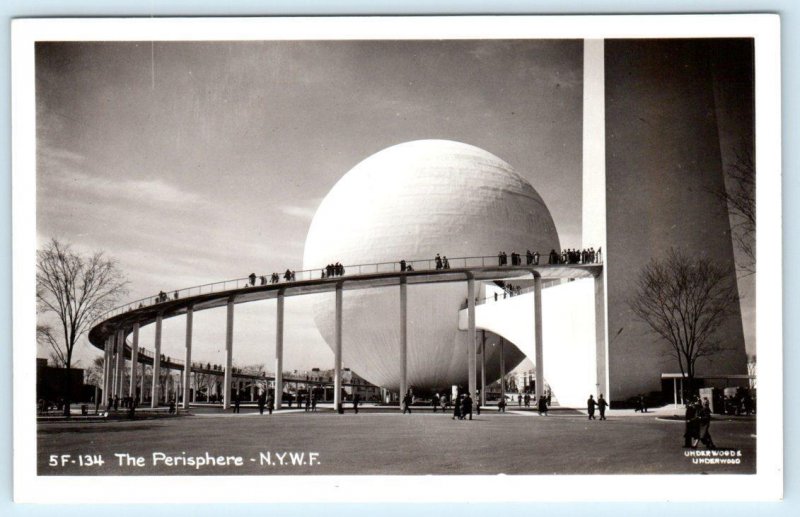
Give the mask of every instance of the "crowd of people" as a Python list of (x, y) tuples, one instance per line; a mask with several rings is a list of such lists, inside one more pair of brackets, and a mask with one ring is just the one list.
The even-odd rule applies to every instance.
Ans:
[(343, 276), (345, 273), (345, 268), (339, 261), (334, 264), (328, 264), (322, 272), (321, 278), (327, 278)]
[[(592, 247), (585, 249), (563, 249), (560, 253), (552, 248), (547, 258), (547, 265), (568, 264), (593, 264), (602, 262), (602, 248), (595, 249)], [(525, 265), (539, 265), (541, 257), (538, 251), (532, 251), (528, 249), (525, 255)], [(510, 266), (522, 266), (522, 255), (513, 251), (510, 256)], [(509, 257), (504, 251), (498, 252), (498, 264), (501, 266), (509, 265)]]
[[(519, 286), (505, 285), (501, 287), (503, 291), (502, 298), (504, 299), (522, 294), (522, 288)], [(493, 297), (494, 297), (494, 301), (498, 301), (500, 296), (498, 292), (494, 292)]]

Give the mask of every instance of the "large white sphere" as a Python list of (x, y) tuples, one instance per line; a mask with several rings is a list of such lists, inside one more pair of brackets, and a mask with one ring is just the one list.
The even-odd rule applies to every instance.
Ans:
[[(422, 140), (395, 145), (370, 156), (345, 174), (322, 201), (311, 223), (305, 246), (304, 269), (322, 269), (329, 263), (362, 264), (433, 258), (437, 253), (450, 258), (472, 256), (495, 256), (499, 251), (524, 253), (528, 248), (545, 255), (552, 249), (559, 249), (559, 241), (551, 215), (536, 190), (504, 161), (477, 147), (452, 141)], [(458, 330), (458, 314), (467, 296), (466, 282), (434, 285), (413, 285), (408, 287), (408, 384), (423, 389), (441, 389), (467, 381), (467, 332)], [(396, 390), (399, 385), (399, 287), (344, 291), (343, 364), (374, 384)], [(315, 324), (331, 348), (334, 344), (334, 296), (321, 296), (314, 306)], [(509, 371), (523, 357), (511, 346), (505, 351)], [(491, 365), (487, 370), (487, 381), (499, 378), (499, 364), (487, 353)]]

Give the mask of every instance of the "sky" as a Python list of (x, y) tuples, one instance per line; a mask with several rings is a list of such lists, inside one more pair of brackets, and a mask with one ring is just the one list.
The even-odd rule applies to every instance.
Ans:
[[(302, 267), (303, 247), (310, 222), (322, 198), (349, 169), (378, 150), (406, 141), (432, 138), (456, 140), (480, 147), (500, 157), (531, 183), (550, 208), (563, 248), (581, 246), (582, 40), (524, 41), (116, 42), (37, 43), (36, 54), (37, 138), (37, 237), (40, 246), (54, 236), (83, 252), (99, 250), (116, 259), (130, 282), (129, 301), (188, 286)], [(316, 330), (309, 310), (312, 300), (294, 296), (286, 301), (285, 369), (332, 368), (333, 355)], [(236, 306), (234, 357), (237, 365), (273, 364), (275, 315), (274, 300)], [(200, 362), (224, 363), (225, 309), (198, 312), (194, 318), (193, 358)], [(167, 356), (183, 357), (184, 318), (165, 319), (162, 349)], [(83, 367), (100, 352), (83, 339), (76, 353)], [(152, 349), (152, 325), (140, 334), (140, 346)]]

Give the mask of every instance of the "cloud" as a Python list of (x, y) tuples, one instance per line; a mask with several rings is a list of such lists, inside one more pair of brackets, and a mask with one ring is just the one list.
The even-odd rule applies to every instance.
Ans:
[(305, 201), (301, 204), (287, 204), (278, 207), (278, 210), (285, 215), (298, 218), (309, 221), (313, 218), (319, 205), (322, 200), (321, 198), (315, 198)]
[(56, 196), (60, 195), (64, 199), (76, 196), (81, 199), (92, 200), (113, 200), (134, 203), (140, 206), (156, 204), (167, 207), (179, 205), (183, 207), (202, 203), (204, 199), (198, 194), (157, 177), (145, 178), (135, 178), (93, 174), (86, 172), (85, 157), (79, 153), (64, 149), (42, 146), (37, 156), (40, 186), (53, 188)]

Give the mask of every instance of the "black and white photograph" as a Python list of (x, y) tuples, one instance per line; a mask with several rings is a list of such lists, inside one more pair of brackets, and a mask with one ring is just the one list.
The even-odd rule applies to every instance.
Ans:
[[(691, 483), (705, 490), (676, 498), (775, 499), (782, 494), (781, 267), (756, 261), (781, 250), (777, 16), (747, 15), (589, 19), (523, 17), (129, 20), (18, 20), (13, 27), (15, 295), (14, 364), (16, 497), (36, 502), (82, 500), (77, 487), (132, 483), (126, 502), (170, 499), (195, 489), (199, 500), (224, 501), (236, 495), (210, 487), (263, 487), (247, 500), (292, 500), (312, 486), (319, 500), (363, 499), (345, 488), (371, 485), (374, 497), (403, 498), (397, 487), (421, 487), (432, 501), (474, 497), (450, 492), (455, 488), (537, 485), (548, 493), (517, 492), (515, 500), (621, 498), (632, 486), (654, 501), (677, 497), (666, 488)], [(603, 495), (585, 493), (588, 485), (603, 487)], [(380, 488), (385, 475), (399, 484)]]

